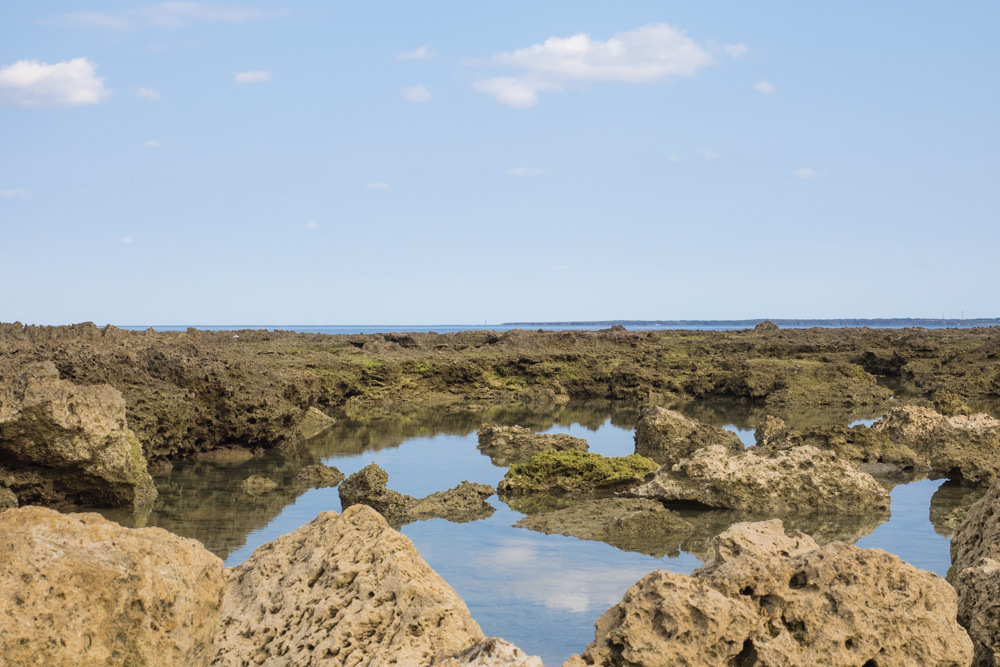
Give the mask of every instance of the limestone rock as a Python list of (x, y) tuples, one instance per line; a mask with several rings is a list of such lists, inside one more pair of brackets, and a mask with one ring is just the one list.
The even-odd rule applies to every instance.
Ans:
[(207, 665), (211, 659), (213, 635), (218, 621), (224, 586), (223, 563), (194, 540), (179, 537), (158, 528), (126, 529), (95, 514), (63, 514), (40, 507), (26, 507), (0, 512), (0, 553), (4, 554), (0, 575), (0, 656), (4, 665)]
[(565, 450), (588, 451), (588, 444), (586, 440), (565, 434), (536, 434), (531, 429), (519, 426), (484, 426), (478, 430), (478, 449), (490, 458), (494, 465), (505, 467), (517, 462), (525, 461), (535, 454), (547, 450)]
[(10, 488), (22, 503), (51, 504), (84, 504), (114, 506), (149, 505), (156, 494), (139, 441), (126, 424), (125, 403), (119, 391), (107, 385), (81, 386), (60, 378), (52, 361), (26, 365), (13, 382), (0, 386), (0, 483)]
[(544, 667), (541, 659), (536, 656), (528, 656), (522, 650), (510, 643), (495, 637), (489, 637), (481, 640), (468, 649), (455, 656), (434, 662), (435, 667)]
[(335, 420), (324, 413), (315, 407), (310, 407), (303, 418), (299, 425), (299, 431), (301, 436), (306, 439), (313, 438), (329, 428), (335, 423)]
[(295, 476), (294, 480), (302, 483), (309, 484), (311, 488), (335, 487), (345, 479), (345, 475), (337, 467), (321, 464), (304, 466)]
[(427, 666), (440, 656), (453, 656), (473, 646), (483, 635), (460, 598), (420, 557), (410, 540), (390, 528), (382, 516), (367, 506), (351, 506), (341, 514), (327, 511), (305, 526), (257, 549), (244, 564), (227, 570), (227, 586), (216, 643), (215, 665), (277, 664), (303, 666), (321, 664)]
[(675, 411), (653, 406), (644, 410), (636, 426), (634, 438), (635, 442), (635, 452), (648, 457), (663, 465), (671, 466), (690, 455), (697, 450), (710, 446), (718, 445), (735, 454), (743, 451), (744, 445), (735, 433), (690, 419)]
[(0, 510), (11, 508), (16, 508), (19, 504), (16, 495), (8, 488), (0, 486)]
[(240, 483), (240, 490), (249, 495), (256, 496), (265, 494), (275, 490), (278, 486), (277, 482), (261, 475), (252, 475)]
[(751, 450), (740, 456), (729, 456), (725, 447), (713, 446), (696, 452), (670, 469), (664, 465), (645, 483), (626, 492), (629, 496), (651, 498), (669, 502), (695, 502), (710, 507), (779, 514), (786, 513), (835, 512), (846, 514), (861, 514), (889, 510), (889, 494), (869, 475), (858, 471), (846, 461), (839, 459), (831, 452), (805, 446), (779, 452), (773, 457), (759, 456)]
[(254, 453), (248, 449), (240, 447), (219, 447), (213, 449), (194, 453), (191, 458), (196, 461), (203, 462), (221, 464), (240, 464), (248, 462), (254, 458)]
[(591, 452), (548, 450), (532, 456), (528, 461), (512, 465), (498, 486), (499, 494), (512, 495), (532, 493), (608, 493), (635, 486), (658, 467), (654, 461), (637, 454), (621, 457), (607, 457)]
[(803, 534), (785, 535), (779, 520), (755, 524), (736, 524), (716, 540), (716, 558), (689, 576), (663, 571), (652, 572), (630, 588), (620, 603), (597, 619), (595, 639), (582, 654), (567, 661), (563, 667), (716, 664), (757, 666), (774, 665), (968, 665), (972, 658), (972, 644), (955, 620), (956, 606), (954, 590), (936, 575), (916, 569), (884, 551), (834, 543), (821, 547)]

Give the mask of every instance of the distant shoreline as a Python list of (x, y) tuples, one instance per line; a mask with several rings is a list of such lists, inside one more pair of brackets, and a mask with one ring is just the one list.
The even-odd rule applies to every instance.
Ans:
[(769, 321), (779, 326), (802, 327), (868, 326), (874, 328), (892, 328), (912, 326), (952, 327), (993, 326), (1000, 325), (1000, 318), (845, 318), (823, 319), (782, 319), (756, 318), (758, 319), (724, 320), (625, 320), (579, 321), (509, 322), (502, 323), (503, 326), (592, 326), (609, 327), (615, 325), (646, 327), (677, 327), (690, 326), (695, 327), (710, 326), (755, 327), (759, 322)]

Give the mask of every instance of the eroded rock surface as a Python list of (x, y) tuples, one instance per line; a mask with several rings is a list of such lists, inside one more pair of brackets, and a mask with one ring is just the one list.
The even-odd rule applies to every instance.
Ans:
[(860, 549), (839, 542), (820, 547), (811, 538), (800, 533), (786, 536), (779, 521), (735, 525), (716, 539), (715, 558), (690, 576), (664, 571), (654, 571), (629, 588), (621, 602), (597, 619), (595, 639), (581, 655), (570, 658), (563, 667), (683, 665), (931, 665), (966, 666), (972, 660), (972, 643), (956, 621), (955, 591), (936, 575), (917, 569), (878, 549)]
[(541, 659), (536, 656), (528, 656), (520, 649), (507, 641), (494, 637), (489, 637), (481, 640), (468, 649), (455, 656), (434, 662), (435, 667), (544, 667)]
[(11, 665), (207, 665), (212, 658), (212, 644), (221, 606), (224, 584), (222, 561), (204, 549), (197, 541), (178, 537), (159, 528), (126, 529), (95, 514), (63, 514), (40, 507), (27, 507), (0, 512), (0, 628), (0, 663)]
[(345, 479), (345, 475), (337, 467), (321, 464), (304, 466), (294, 477), (294, 481), (308, 484), (313, 488), (335, 487)]
[(267, 477), (260, 475), (253, 475), (240, 482), (240, 489), (242, 492), (252, 496), (260, 496), (271, 492), (278, 488), (278, 483)]
[(108, 506), (149, 505), (156, 494), (139, 441), (126, 424), (125, 403), (119, 391), (107, 385), (80, 386), (61, 378), (53, 362), (26, 365), (18, 375), (6, 382), (0, 382), (0, 484), (11, 489), (22, 504), (70, 505), (77, 504)]
[(484, 426), (478, 430), (478, 449), (484, 454), (490, 457), (492, 463), (497, 466), (505, 467), (517, 462), (526, 461), (534, 455), (546, 450), (565, 450), (588, 451), (588, 444), (586, 440), (565, 434), (536, 434), (531, 429), (520, 426)]
[(506, 495), (541, 493), (586, 493), (619, 491), (634, 486), (642, 481), (646, 475), (657, 468), (656, 462), (637, 454), (621, 457), (605, 457), (597, 453), (573, 451), (553, 451), (549, 450), (532, 456), (528, 461), (512, 465), (498, 486), (499, 493)]
[(671, 466), (688, 457), (697, 450), (705, 447), (718, 445), (735, 454), (743, 451), (744, 445), (735, 433), (688, 418), (676, 411), (654, 406), (644, 410), (636, 426), (634, 438), (635, 442), (635, 452), (648, 457), (663, 465)]

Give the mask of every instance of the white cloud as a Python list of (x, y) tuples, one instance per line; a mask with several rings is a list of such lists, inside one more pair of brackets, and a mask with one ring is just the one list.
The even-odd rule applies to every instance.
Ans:
[(370, 190), (381, 191), (386, 191), (392, 188), (390, 185), (384, 182), (373, 182), (365, 184), (365, 187)]
[(776, 90), (775, 86), (769, 82), (764, 80), (760, 80), (753, 86), (753, 90), (759, 93), (764, 94), (770, 94), (775, 92)]
[(125, 236), (118, 239), (118, 243), (129, 245), (127, 244), (132, 244), (134, 240), (133, 237), (129, 236)]
[(14, 189), (0, 190), (0, 198), (6, 198), (27, 199), (31, 197), (30, 193), (23, 189), (17, 188), (19, 189)]
[(723, 47), (726, 54), (733, 59), (738, 59), (744, 57), (748, 52), (748, 47), (743, 44), (728, 44)]
[(152, 140), (147, 141), (143, 144), (150, 148), (158, 148), (162, 146), (162, 142), (153, 138)]
[(507, 170), (508, 175), (516, 177), (533, 177), (545, 174), (547, 170), (542, 168), (532, 167), (514, 167)]
[(401, 61), (414, 60), (422, 60), (430, 57), (433, 53), (426, 46), (422, 46), (414, 50), (398, 54), (397, 59)]
[(818, 175), (817, 171), (811, 168), (807, 167), (800, 167), (792, 172), (793, 177), (798, 179), (805, 180), (816, 178)]
[(528, 107), (537, 103), (538, 92), (560, 90), (574, 82), (615, 82), (643, 83), (693, 75), (700, 69), (714, 62), (712, 54), (685, 35), (684, 31), (665, 24), (654, 24), (617, 34), (606, 41), (593, 40), (583, 33), (566, 38), (552, 37), (542, 43), (510, 52), (498, 53), (491, 58), (494, 64), (522, 70), (523, 74), (477, 80), (473, 84), (474, 90), (494, 95), (499, 103), (515, 107)]
[(96, 76), (96, 67), (86, 58), (82, 57), (68, 61), (51, 64), (27, 60), (18, 61), (11, 65), (0, 69), (0, 106), (37, 107), (54, 107), (96, 104), (112, 93), (104, 87), (102, 78)]
[(269, 71), (258, 71), (239, 72), (235, 74), (235, 82), (243, 84), (252, 83), (265, 83), (271, 81), (271, 75)]
[(419, 103), (420, 102), (425, 102), (431, 99), (433, 95), (421, 84), (406, 87), (401, 91), (404, 98), (411, 102)]
[(119, 30), (126, 30), (138, 27), (155, 27), (167, 29), (178, 29), (193, 23), (221, 22), (230, 23), (242, 23), (260, 19), (273, 18), (288, 14), (285, 10), (274, 11), (190, 1), (170, 1), (148, 7), (109, 13), (95, 12), (81, 12), (68, 14), (48, 23), (54, 23), (85, 26)]
[(139, 86), (135, 93), (137, 97), (151, 101), (160, 101), (160, 93), (156, 90), (147, 86)]
[(306, 229), (307, 228), (314, 229), (318, 227), (318, 223), (314, 221), (310, 221), (305, 224)]

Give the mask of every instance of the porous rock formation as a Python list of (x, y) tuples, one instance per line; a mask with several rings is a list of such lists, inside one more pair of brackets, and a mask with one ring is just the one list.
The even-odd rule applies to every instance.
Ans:
[(697, 450), (705, 447), (718, 445), (735, 454), (743, 451), (744, 445), (735, 433), (688, 418), (678, 412), (660, 407), (654, 406), (644, 410), (636, 426), (634, 438), (635, 444), (635, 452), (648, 457), (663, 465), (671, 466), (690, 455)]
[(621, 602), (597, 619), (595, 639), (580, 655), (571, 657), (563, 667), (599, 665), (608, 667), (711, 664), (748, 666), (783, 665), (932, 665), (963, 667), (972, 660), (972, 643), (956, 621), (955, 591), (936, 575), (915, 568), (884, 551), (834, 543), (820, 547), (807, 534), (785, 535), (780, 521), (734, 525), (716, 539), (714, 558), (689, 576), (661, 570), (642, 578), (626, 592)]
[(13, 491), (21, 503), (62, 505), (83, 504), (111, 506), (149, 505), (156, 493), (139, 441), (126, 424), (125, 403), (119, 391), (108, 385), (80, 386), (59, 378), (59, 372), (51, 361), (22, 366), (17, 374), (0, 383), (0, 484)]
[(607, 457), (591, 452), (548, 450), (532, 456), (528, 461), (512, 465), (498, 486), (498, 492), (502, 495), (549, 493), (609, 493), (626, 489), (640, 483), (646, 475), (657, 468), (656, 462), (637, 454), (620, 457)]
[(491, 426), (481, 427), (478, 432), (478, 449), (490, 458), (492, 463), (497, 466), (505, 467), (517, 462), (525, 461), (540, 452), (547, 450), (565, 450), (588, 451), (588, 444), (586, 440), (565, 434), (536, 434), (531, 429), (520, 426)]
[(705, 506), (775, 514), (821, 512), (841, 513), (846, 515), (888, 511), (890, 502), (889, 495), (869, 474), (859, 472), (848, 462), (837, 458), (834, 453), (806, 446), (776, 452), (774, 457), (761, 456), (752, 451), (734, 457), (721, 445), (699, 450), (671, 468), (663, 466), (645, 483), (624, 492), (628, 496), (655, 499), (667, 502), (697, 503)]
[(293, 479), (296, 482), (308, 484), (312, 488), (335, 487), (343, 481), (345, 476), (337, 467), (321, 464), (317, 464), (304, 467), (298, 471)]
[(0, 661), (5, 665), (67, 665), (90, 666), (121, 665), (207, 665), (212, 658), (212, 644), (221, 606), (224, 584), (222, 561), (204, 549), (197, 541), (179, 537), (159, 528), (127, 529), (96, 514), (62, 514), (39, 506), (0, 511), (0, 552), (4, 566), (0, 567)]
[(278, 483), (267, 477), (260, 475), (253, 475), (243, 480), (240, 484), (240, 490), (244, 493), (253, 496), (257, 496), (269, 493), (278, 488)]

